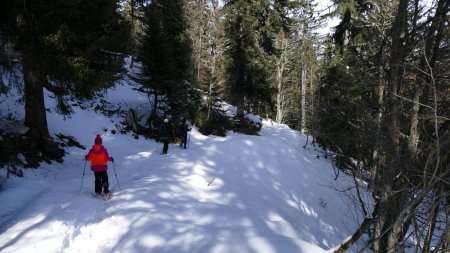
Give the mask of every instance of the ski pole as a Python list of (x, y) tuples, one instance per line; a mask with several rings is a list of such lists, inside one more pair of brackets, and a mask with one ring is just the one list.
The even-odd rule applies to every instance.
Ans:
[(113, 167), (115, 175), (119, 188), (120, 189), (121, 188), (119, 182), (116, 172), (116, 168), (115, 170), (116, 166), (114, 162), (113, 163)]
[(174, 132), (174, 130), (172, 131), (175, 144), (177, 144), (177, 142)]
[(159, 141), (157, 141), (155, 146), (152, 150), (151, 152), (153, 155), (153, 152), (157, 150), (159, 146)]
[(190, 146), (190, 135), (188, 132), (186, 140), (187, 138), (186, 142), (187, 140), (187, 147), (189, 150)]
[(80, 187), (80, 191), (81, 193), (83, 182), (84, 176), (85, 174), (86, 160), (85, 161), (83, 171), (81, 183)]

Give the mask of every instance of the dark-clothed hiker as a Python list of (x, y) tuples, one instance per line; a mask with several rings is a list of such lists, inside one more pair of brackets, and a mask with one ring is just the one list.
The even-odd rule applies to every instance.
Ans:
[(95, 139), (95, 143), (89, 151), (88, 155), (84, 156), (86, 160), (91, 162), (91, 170), (94, 171), (95, 179), (95, 193), (98, 194), (105, 193), (103, 194), (109, 193), (109, 184), (107, 170), (108, 169), (107, 162), (110, 161), (114, 161), (112, 157), (110, 157), (107, 150), (102, 144), (102, 140), (99, 134), (97, 134)]
[(169, 126), (169, 121), (166, 117), (166, 119), (164, 119), (164, 123), (159, 127), (160, 139), (164, 144), (162, 154), (167, 154), (168, 150), (169, 135), (170, 131)]
[(188, 133), (191, 129), (187, 123), (186, 124), (186, 119), (183, 118), (180, 127), (181, 138), (180, 149), (182, 146), (185, 150), (186, 149), (187, 139)]

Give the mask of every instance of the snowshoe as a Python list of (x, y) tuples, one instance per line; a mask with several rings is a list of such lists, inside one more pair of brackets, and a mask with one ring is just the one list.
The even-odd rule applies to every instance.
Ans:
[(108, 193), (103, 193), (102, 192), (101, 197), (103, 200), (107, 200), (111, 199), (112, 195), (112, 192), (106, 192)]
[(94, 197), (98, 199), (107, 200), (111, 199), (112, 195), (112, 192), (107, 192), (109, 193), (96, 193), (95, 192)]

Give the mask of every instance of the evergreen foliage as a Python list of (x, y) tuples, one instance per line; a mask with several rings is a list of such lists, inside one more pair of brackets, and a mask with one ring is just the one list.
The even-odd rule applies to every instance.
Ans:
[[(443, 207), (448, 199), (448, 187), (443, 185), (442, 179), (449, 176), (448, 166), (441, 163), (449, 157), (442, 152), (447, 142), (446, 133), (441, 137), (438, 133), (448, 120), (443, 105), (449, 103), (448, 96), (440, 96), (445, 90), (443, 83), (448, 71), (442, 70), (440, 61), (448, 57), (446, 50), (449, 41), (444, 39), (443, 17), (448, 15), (450, 5), (448, 1), (438, 0), (432, 8), (433, 17), (423, 18), (427, 8), (418, 1), (391, 1), (338, 1), (337, 11), (341, 19), (333, 37), (335, 42), (328, 52), (320, 89), (318, 93), (319, 103), (315, 115), (315, 136), (328, 148), (338, 153), (336, 163), (343, 168), (350, 168), (357, 174), (362, 167), (370, 174), (375, 206), (371, 215), (364, 210), (366, 217), (357, 233), (334, 252), (343, 252), (367, 230), (371, 238), (370, 245), (375, 252), (394, 252), (404, 248), (408, 229), (415, 227), (415, 241), (423, 241), (425, 246), (419, 246), (423, 252), (431, 252), (433, 242), (448, 235), (437, 235), (432, 232), (444, 224), (438, 219), (439, 213), (446, 212)], [(429, 226), (416, 219), (427, 219)], [(354, 163), (363, 163), (361, 167)]]
[(269, 55), (274, 52), (269, 24), (269, 1), (229, 1), (225, 3), (224, 11), (225, 15), (225, 26), (228, 42), (226, 66), (227, 76), (227, 87), (231, 103), (238, 107), (237, 118), (243, 119), (244, 110), (251, 111), (252, 107), (258, 106), (258, 102), (266, 102), (271, 100), (271, 89), (268, 81), (269, 73)]
[(226, 131), (231, 130), (232, 128), (231, 122), (224, 112), (219, 109), (213, 110), (211, 115), (207, 116), (206, 110), (202, 110), (197, 113), (195, 119), (195, 124), (199, 129), (200, 132), (205, 135), (209, 135), (211, 134), (219, 136), (226, 136)]
[(19, 53), (24, 74), (25, 125), (29, 127), (28, 136), (28, 150), (26, 154), (28, 166), (36, 167), (41, 160), (56, 160), (60, 161), (64, 153), (53, 141), (49, 135), (44, 104), (43, 86), (53, 92), (58, 97), (58, 111), (66, 115), (71, 113), (70, 106), (63, 96), (72, 95), (78, 98), (88, 98), (101, 88), (112, 86), (122, 65), (122, 57), (120, 53), (124, 52), (125, 46), (121, 43), (124, 36), (128, 36), (128, 26), (118, 13), (117, 1), (102, 0), (84, 1), (14, 1), (8, 0), (2, 3), (2, 13), (0, 21), (0, 29), (2, 40), (2, 55), (7, 55), (13, 52), (7, 48), (13, 47), (14, 51)]
[(219, 98), (225, 96), (224, 78), (225, 74), (224, 63), (224, 54), (226, 37), (224, 32), (222, 12), (218, 0), (202, 0), (198, 1), (189, 1), (187, 4), (188, 19), (190, 24), (188, 31), (192, 44), (192, 58), (193, 62), (190, 70), (194, 79), (194, 86), (203, 91), (204, 91), (204, 102), (197, 113), (194, 121), (202, 133), (210, 134), (216, 132), (224, 134), (224, 129), (227, 129), (229, 124), (228, 117), (225, 116), (220, 106), (222, 102)]
[[(26, 138), (0, 133), (0, 165), (15, 163), (21, 166), (37, 167), (41, 161), (61, 160), (65, 152), (53, 140), (48, 131), (43, 87), (55, 94), (59, 112), (67, 116), (71, 114), (70, 101), (74, 99), (90, 99), (104, 89), (112, 86), (120, 75), (123, 65), (123, 57), (131, 51), (132, 56), (131, 67), (135, 55), (143, 64), (143, 77), (140, 81), (152, 99), (149, 136), (156, 136), (155, 127), (167, 116), (176, 125), (181, 118), (191, 119), (202, 133), (224, 136), (229, 129), (249, 134), (257, 134), (261, 126), (252, 124), (244, 117), (247, 112), (274, 118), (278, 121), (311, 134), (326, 148), (336, 153), (335, 163), (347, 172), (355, 173), (363, 167), (369, 175), (376, 205), (371, 215), (362, 207), (366, 217), (355, 237), (366, 231), (372, 231), (370, 245), (376, 252), (393, 252), (404, 247), (406, 233), (414, 221), (416, 241), (423, 252), (430, 252), (435, 241), (443, 241), (446, 235), (438, 236), (439, 214), (449, 212), (443, 208), (449, 199), (449, 127), (450, 101), (449, 76), (450, 40), (448, 15), (450, 6), (449, 0), (437, 0), (425, 6), (423, 1), (400, 0), (396, 1), (334, 0), (335, 10), (330, 15), (336, 15), (341, 19), (328, 41), (323, 55), (320, 39), (312, 31), (315, 27), (313, 0), (195, 0), (124, 0), (25, 1), (3, 0), (0, 9), (0, 75), (5, 78), (0, 78), (0, 93), (7, 94), (14, 82), (5, 83), (15, 63), (20, 62), (24, 83), (17, 89), (24, 92), (22, 101), (25, 105), (25, 124), (29, 129)], [(237, 108), (236, 118), (230, 119), (223, 110), (221, 98)], [(341, 252), (355, 241), (353, 237), (335, 252)], [(25, 154), (25, 163), (16, 160), (19, 153)], [(425, 223), (415, 220), (417, 212), (424, 217)], [(10, 120), (9, 116), (0, 115), (0, 120)]]
[(225, 29), (227, 38), (226, 61), (225, 59), (226, 79), (228, 97), (232, 104), (237, 106), (237, 117), (241, 122), (238, 124), (243, 124), (243, 116), (245, 112), (266, 113), (270, 112), (273, 104), (273, 96), (276, 91), (271, 82), (271, 74), (275, 69), (273, 57), (279, 53), (275, 45), (275, 39), (278, 33), (282, 31), (289, 32), (296, 11), (301, 5), (302, 1), (237, 1), (226, 1), (224, 6), (225, 24)]
[(63, 2), (59, 1), (33, 2), (25, 2), (25, 6), (18, 6), (15, 13), (24, 21), (15, 23), (16, 34), (9, 34), (15, 37), (15, 45), (17, 50), (39, 62), (39, 72), (52, 78), (63, 85), (59, 90), (71, 90), (75, 94), (82, 97), (91, 96), (93, 91), (101, 87), (109, 87), (123, 64), (120, 57), (116, 53), (125, 52), (125, 45), (121, 42), (128, 34), (128, 26), (122, 20), (117, 11), (117, 1), (95, 0), (97, 1), (77, 1)]
[(276, 96), (275, 115), (268, 114), (278, 122), (287, 124), (291, 127), (303, 131), (308, 131), (312, 128), (311, 123), (311, 119), (313, 115), (314, 99), (313, 94), (316, 89), (319, 72), (319, 36), (312, 31), (319, 26), (319, 20), (314, 17), (314, 10), (312, 1), (299, 1), (301, 2), (290, 1), (286, 13), (290, 13), (291, 17), (285, 28), (278, 32), (275, 42), (277, 53), (272, 60), (275, 66), (272, 76), (273, 87), (276, 87), (277, 91)]
[[(144, 74), (150, 77), (146, 84), (155, 99), (155, 103), (152, 109), (152, 114), (157, 114), (160, 108), (164, 114), (172, 115), (175, 118), (188, 114), (192, 114), (192, 108), (195, 108), (198, 100), (195, 90), (190, 85), (189, 67), (191, 62), (191, 54), (190, 41), (186, 31), (187, 23), (185, 19), (185, 10), (183, 1), (153, 1), (146, 7), (144, 36), (141, 43), (140, 58), (144, 67)], [(163, 107), (164, 104), (158, 101), (162, 98), (167, 106)]]
[(373, 66), (369, 65), (351, 54), (347, 54), (340, 57), (336, 57), (330, 60), (324, 70), (325, 75), (321, 78), (322, 86), (316, 93), (318, 105), (315, 109), (312, 133), (322, 145), (338, 153), (340, 157), (347, 157), (339, 160), (339, 165), (344, 168), (352, 168), (351, 157), (364, 162), (367, 166), (370, 162), (372, 155), (374, 142), (372, 140), (378, 137), (376, 133), (376, 116), (378, 112), (378, 108), (375, 87), (369, 84), (376, 83), (377, 78), (373, 70)]

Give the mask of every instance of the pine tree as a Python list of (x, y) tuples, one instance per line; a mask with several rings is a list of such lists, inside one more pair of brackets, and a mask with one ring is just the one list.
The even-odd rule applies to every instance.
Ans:
[(313, 6), (311, 1), (303, 1), (294, 6), (290, 6), (290, 13), (293, 13), (290, 21), (284, 29), (278, 33), (275, 42), (277, 53), (274, 57), (275, 66), (273, 78), (274, 82), (273, 86), (277, 88), (276, 99), (276, 110), (275, 118), (277, 122), (287, 124), (293, 128), (306, 131), (312, 111), (311, 107), (314, 87), (318, 76), (318, 58), (316, 50), (318, 47), (319, 40), (313, 32), (317, 22), (313, 16)]
[[(52, 1), (6, 1), (2, 7), (7, 13), (2, 16), (0, 29), (20, 54), (24, 77), (25, 124), (29, 129), (28, 133), (29, 147), (27, 158), (30, 166), (37, 166), (40, 159), (53, 159), (60, 160), (64, 153), (54, 142), (49, 134), (44, 105), (43, 86), (53, 91), (59, 96), (70, 93), (78, 97), (88, 97), (100, 87), (108, 87), (122, 64), (121, 58), (109, 52), (118, 52), (124, 48), (118, 41), (122, 37), (128, 33), (125, 23), (121, 24), (116, 1), (95, 0), (93, 1), (74, 1), (70, 2)], [(70, 114), (70, 109), (67, 104), (60, 104), (61, 112)], [(43, 158), (37, 157), (42, 153)]]
[[(228, 120), (220, 106), (222, 102), (219, 98), (224, 96), (224, 70), (223, 61), (225, 45), (225, 39), (222, 19), (223, 17), (219, 0), (200, 0), (198, 1), (189, 1), (187, 6), (189, 26), (188, 32), (192, 42), (193, 62), (191, 69), (194, 80), (194, 85), (204, 92), (205, 96), (204, 103), (196, 117), (196, 124), (204, 134), (209, 134), (214, 130), (227, 128)], [(224, 133), (226, 131), (220, 130)]]
[(244, 111), (252, 111), (259, 107), (261, 102), (271, 104), (272, 90), (269, 83), (270, 55), (275, 53), (273, 41), (275, 35), (272, 23), (275, 19), (271, 8), (270, 1), (238, 1), (226, 1), (224, 6), (225, 24), (225, 29), (228, 42), (226, 53), (226, 69), (227, 77), (226, 81), (230, 102), (237, 107), (237, 117), (242, 123)]
[(127, 0), (124, 4), (124, 18), (130, 25), (130, 38), (128, 46), (130, 53), (130, 68), (134, 67), (135, 58), (137, 57), (140, 45), (140, 41), (138, 40), (142, 37), (143, 29), (143, 23), (142, 23), (144, 16), (144, 11), (143, 0)]
[(191, 87), (191, 78), (189, 74), (189, 67), (191, 63), (191, 51), (189, 38), (186, 32), (186, 27), (184, 1), (179, 1), (171, 0), (169, 1), (152, 1), (148, 6), (146, 10), (145, 31), (140, 52), (140, 59), (143, 63), (144, 67), (144, 74), (150, 78), (146, 85), (152, 90), (150, 91), (154, 97), (154, 104), (152, 110), (152, 115), (156, 116), (160, 99), (164, 98), (168, 106), (167, 108), (162, 108), (166, 113), (176, 117), (190, 113), (193, 104), (196, 100), (194, 91)]

